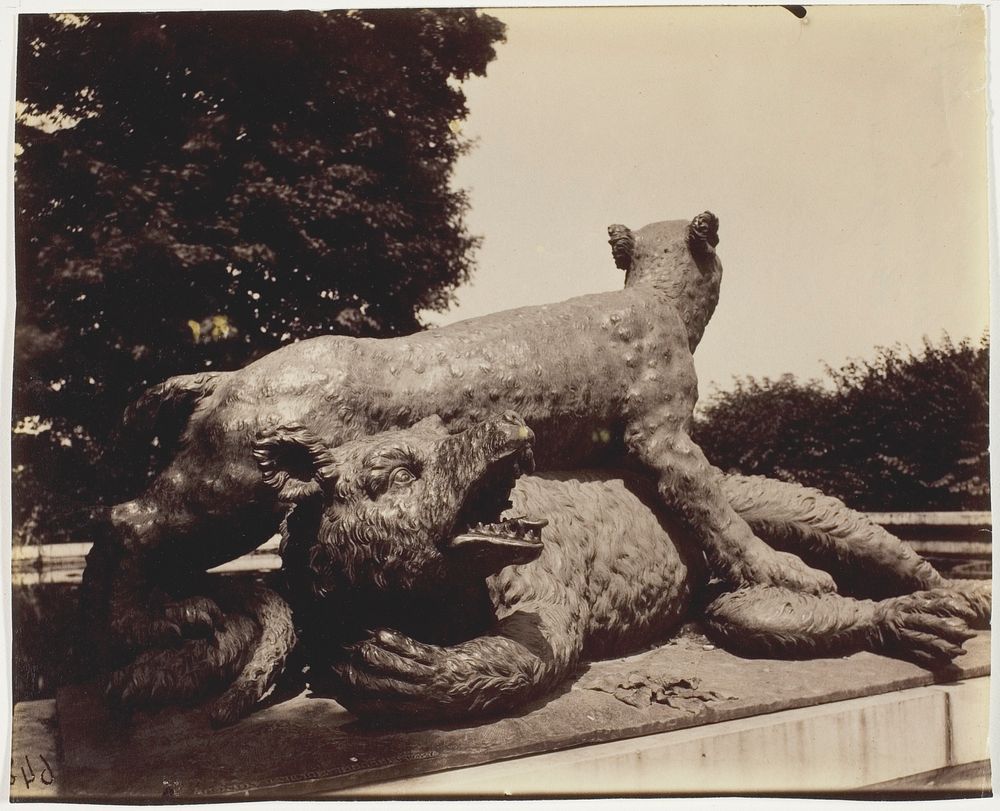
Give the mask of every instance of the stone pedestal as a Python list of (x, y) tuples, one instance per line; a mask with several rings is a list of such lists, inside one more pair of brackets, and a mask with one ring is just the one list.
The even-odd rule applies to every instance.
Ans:
[[(628, 659), (593, 663), (559, 692), (513, 716), (490, 722), (393, 730), (365, 727), (329, 698), (275, 696), (272, 703), (230, 729), (213, 730), (199, 707), (135, 716), (127, 723), (109, 716), (93, 687), (63, 689), (49, 707), (62, 758), (53, 765), (55, 797), (84, 800), (142, 801), (335, 796), (497, 796), (844, 792), (965, 764), (973, 767), (981, 786), (988, 724), (989, 633), (982, 633), (967, 643), (968, 654), (947, 672), (933, 674), (914, 665), (871, 654), (811, 661), (745, 660), (709, 646), (696, 634)], [(649, 703), (642, 683), (691, 684), (673, 704)], [(45, 729), (44, 709), (19, 705), (22, 728)], [(44, 747), (44, 735), (31, 742), (15, 728), (14, 761), (25, 747)], [(40, 783), (21, 788), (16, 779), (11, 794), (30, 799)], [(613, 695), (615, 684), (634, 685)]]

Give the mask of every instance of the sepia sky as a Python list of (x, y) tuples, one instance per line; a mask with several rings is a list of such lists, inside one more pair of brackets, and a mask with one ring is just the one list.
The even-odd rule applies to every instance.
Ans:
[(490, 12), (508, 23), (507, 36), (485, 78), (466, 82), (470, 114), (463, 133), (479, 143), (456, 167), (455, 184), (470, 191), (469, 230), (485, 237), (472, 283), (459, 291), (457, 308), (430, 318), (439, 325), (487, 312), (616, 288), (623, 278), (611, 261), (605, 228), (616, 221), (634, 228), (659, 219), (689, 218), (707, 208), (721, 217), (719, 254), (725, 267), (721, 301), (696, 356), (702, 394), (731, 385), (734, 374), (822, 376), (822, 361), (838, 366), (850, 357), (873, 357), (875, 347), (900, 342), (918, 350), (923, 335), (978, 338), (988, 325), (988, 254), (984, 21), (981, 9), (938, 6), (810, 6), (805, 22), (778, 6), (737, 8), (501, 9)]
[[(781, 7), (506, 8), (490, 11), (507, 23), (507, 39), (485, 76), (464, 83), (471, 113), (462, 132), (477, 144), (456, 166), (454, 185), (470, 190), (469, 230), (484, 237), (472, 283), (458, 290), (458, 306), (428, 318), (438, 325), (502, 309), (617, 288), (623, 277), (611, 261), (605, 226), (616, 221), (636, 228), (654, 220), (688, 218), (708, 208), (721, 217), (719, 253), (725, 268), (721, 302), (696, 355), (703, 396), (716, 384), (728, 389), (735, 374), (822, 376), (824, 361), (837, 367), (850, 357), (872, 358), (875, 346), (900, 342), (918, 350), (922, 336), (978, 337), (988, 325), (988, 297), (985, 22), (978, 6), (810, 6), (803, 22)], [(44, 0), (22, 0), (23, 11), (70, 10), (78, 0), (53, 6)], [(166, 4), (108, 0), (104, 5), (148, 9)]]

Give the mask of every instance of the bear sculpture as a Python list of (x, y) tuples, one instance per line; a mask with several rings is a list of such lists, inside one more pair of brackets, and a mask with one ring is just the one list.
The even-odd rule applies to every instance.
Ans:
[[(282, 554), (286, 596), (294, 611), (296, 635), (285, 611), (258, 615), (259, 635), (223, 630), (212, 640), (188, 640), (178, 649), (148, 652), (115, 676), (119, 691), (134, 701), (190, 698), (208, 685), (236, 680), (212, 709), (215, 722), (230, 723), (247, 712), (276, 679), (298, 635), (314, 684), (333, 684), (337, 699), (358, 715), (421, 720), (504, 713), (548, 692), (569, 676), (581, 660), (623, 656), (670, 637), (686, 619), (704, 618), (708, 635), (736, 654), (789, 658), (840, 655), (864, 649), (907, 658), (935, 668), (961, 654), (969, 623), (984, 625), (991, 609), (989, 584), (946, 580), (904, 544), (841, 503), (809, 489), (755, 477), (727, 476), (719, 483), (729, 502), (758, 534), (800, 554), (814, 566), (827, 566), (857, 598), (830, 593), (815, 595), (778, 586), (711, 583), (703, 552), (686, 526), (664, 510), (649, 479), (626, 472), (567, 472), (530, 476), (532, 433), (518, 415), (508, 412), (451, 435), (439, 417), (429, 417), (412, 427), (328, 446), (299, 426), (276, 427), (259, 438), (253, 449), (265, 482), (281, 500), (295, 504), (283, 526)], [(204, 651), (240, 648), (241, 655), (224, 664)]]

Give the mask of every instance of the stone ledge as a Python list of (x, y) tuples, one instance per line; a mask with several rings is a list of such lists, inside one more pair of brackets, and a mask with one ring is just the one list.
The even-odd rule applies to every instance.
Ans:
[[(926, 687), (762, 715), (605, 744), (599, 744), (325, 794), (326, 798), (455, 797), (630, 796), (721, 794), (849, 794), (882, 783), (886, 792), (907, 788), (900, 779), (915, 774), (940, 774), (943, 770), (987, 759), (989, 678), (981, 677), (953, 685)], [(952, 750), (952, 739), (962, 740), (962, 752)], [(989, 791), (989, 781), (977, 788)]]
[[(515, 773), (541, 758), (582, 759), (582, 771), (598, 773), (585, 754), (611, 753), (600, 784), (573, 778), (582, 793), (611, 792), (616, 769), (627, 775), (620, 752), (669, 751), (678, 746), (698, 747), (691, 740), (712, 740), (713, 762), (734, 765), (732, 785), (741, 791), (807, 791), (801, 783), (761, 783), (771, 760), (745, 769), (759, 751), (781, 764), (789, 751), (804, 751), (852, 788), (982, 758), (988, 703), (984, 677), (989, 671), (989, 633), (981, 633), (967, 643), (968, 653), (947, 673), (932, 674), (912, 664), (865, 653), (843, 658), (805, 661), (745, 660), (703, 645), (704, 639), (692, 635), (628, 659), (595, 663), (557, 694), (526, 709), (520, 715), (482, 724), (388, 731), (362, 727), (333, 700), (304, 693), (267, 706), (233, 728), (213, 731), (199, 708), (137, 716), (129, 726), (109, 718), (95, 689), (76, 687), (59, 692), (57, 708), (61, 753), (59, 796), (69, 799), (138, 800), (182, 799), (307, 797), (368, 787), (382, 797), (394, 781), (472, 767), (507, 769), (501, 761), (515, 759)], [(585, 685), (632, 673), (700, 680), (702, 689), (736, 697), (706, 701), (694, 711), (655, 703), (639, 709)], [(706, 774), (695, 788), (635, 782), (628, 794), (645, 785), (651, 793), (679, 792), (724, 793), (728, 784)], [(872, 754), (859, 765), (850, 756), (861, 740)], [(832, 703), (845, 707), (855, 699), (869, 702), (842, 715)], [(508, 787), (482, 785), (471, 793), (498, 794)], [(935, 681), (965, 682), (935, 689)], [(724, 726), (742, 719), (740, 728)]]
[[(991, 538), (992, 516), (988, 511), (948, 511), (942, 512), (868, 512), (867, 517), (909, 543), (920, 554), (962, 555), (989, 558), (991, 554)], [(91, 542), (16, 546), (12, 550), (12, 583), (16, 586), (30, 586), (40, 584), (79, 584)], [(239, 558), (216, 567), (209, 571), (226, 574), (271, 571), (281, 567), (278, 551), (280, 536), (275, 535), (255, 550)]]

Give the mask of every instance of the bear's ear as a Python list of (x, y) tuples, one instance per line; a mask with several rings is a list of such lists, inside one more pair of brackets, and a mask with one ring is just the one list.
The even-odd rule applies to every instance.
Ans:
[(688, 226), (688, 240), (689, 246), (694, 253), (712, 253), (719, 242), (718, 232), (719, 228), (719, 219), (711, 211), (705, 211), (694, 218)]
[(286, 425), (271, 429), (259, 435), (253, 445), (253, 455), (262, 473), (265, 483), (275, 490), (280, 500), (292, 502), (300, 502), (322, 495), (324, 482), (330, 476), (328, 470), (323, 470), (333, 462), (328, 447), (317, 437), (305, 428), (297, 425)]
[(619, 224), (608, 225), (609, 242), (616, 266), (620, 269), (626, 271), (630, 270), (634, 260), (635, 238), (631, 230), (626, 226)]
[(443, 436), (448, 433), (443, 421), (439, 415), (433, 414), (415, 423), (409, 430), (418, 431), (429, 434)]

